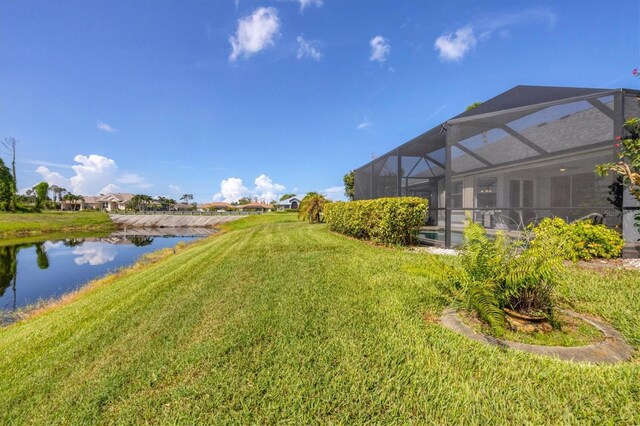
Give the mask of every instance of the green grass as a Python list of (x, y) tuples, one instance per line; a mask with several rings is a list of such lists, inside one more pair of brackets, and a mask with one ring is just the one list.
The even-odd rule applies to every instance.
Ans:
[(116, 226), (111, 221), (108, 214), (100, 212), (91, 212), (87, 211), (77, 212), (62, 212), (48, 211), (41, 213), (0, 213), (0, 238), (12, 238), (57, 233), (59, 234), (73, 232), (73, 233), (92, 232), (109, 232), (115, 230)]
[(229, 222), (222, 225), (221, 229), (224, 231), (234, 231), (246, 229), (254, 226), (261, 225), (280, 223), (301, 222), (296, 213), (288, 212), (271, 212), (269, 213), (265, 213), (258, 215), (250, 215), (239, 220)]
[[(328, 232), (326, 226), (294, 222), (286, 215), (266, 215), (230, 224), (226, 232), (190, 246), (155, 263), (139, 266), (91, 286), (76, 297), (25, 321), (0, 330), (0, 423), (63, 424), (98, 423), (159, 423), (172, 424), (277, 423), (422, 423), (515, 424), (606, 423), (632, 424), (640, 422), (640, 361), (608, 366), (581, 365), (475, 343), (432, 322), (447, 303), (436, 285), (439, 262), (431, 255), (374, 246)], [(561, 303), (579, 312), (593, 313), (612, 323), (637, 350), (640, 346), (640, 273), (614, 272), (603, 277), (574, 269), (560, 288)], [(434, 277), (422, 277), (406, 272), (408, 264), (434, 269)]]

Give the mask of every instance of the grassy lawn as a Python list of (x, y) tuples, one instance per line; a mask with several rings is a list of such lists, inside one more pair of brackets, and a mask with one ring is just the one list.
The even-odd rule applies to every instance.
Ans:
[[(23, 322), (0, 330), (0, 423), (177, 423), (181, 424), (258, 423), (430, 423), (513, 424), (604, 423), (634, 424), (640, 422), (640, 360), (612, 366), (579, 365), (474, 343), (434, 323), (446, 303), (437, 286), (440, 257), (383, 248), (329, 233), (326, 226), (293, 222), (294, 215), (264, 215), (228, 224), (226, 232), (169, 254), (156, 263), (136, 267), (96, 283), (80, 294)], [(589, 271), (572, 270), (559, 292), (562, 306), (597, 315), (612, 323), (636, 349), (640, 349), (640, 273), (615, 271), (605, 276)], [(424, 277), (408, 272), (412, 264), (434, 269), (433, 277)]]
[(82, 232), (94, 231), (97, 232), (110, 232), (116, 228), (106, 213), (85, 211), (79, 212), (49, 212), (39, 213), (0, 213), (0, 238), (11, 238), (29, 236), (53, 233)]

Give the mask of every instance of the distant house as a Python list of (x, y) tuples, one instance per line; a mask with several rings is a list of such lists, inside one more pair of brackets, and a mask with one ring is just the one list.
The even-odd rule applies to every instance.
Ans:
[(269, 211), (273, 209), (273, 206), (269, 204), (259, 203), (251, 203), (247, 204), (238, 206), (239, 211)]
[(61, 211), (94, 210), (98, 210), (102, 207), (102, 203), (98, 201), (99, 196), (82, 196), (82, 198), (75, 200), (70, 200), (66, 199), (61, 202)]
[(98, 200), (99, 196), (83, 196), (83, 200), (80, 201), (80, 210), (97, 210), (99, 209), (101, 205), (99, 201)]
[(96, 201), (98, 205), (98, 209), (104, 210), (108, 212), (113, 212), (124, 211), (126, 207), (126, 203), (132, 199), (135, 195), (128, 193), (111, 193), (99, 196)]
[(197, 208), (201, 211), (228, 211), (236, 209), (237, 207), (229, 203), (223, 202), (211, 202), (213, 203), (202, 204)]
[(279, 201), (276, 205), (277, 210), (281, 210), (298, 209), (300, 205), (301, 201), (298, 197), (292, 197), (287, 199)]
[[(61, 210), (67, 211), (80, 210), (103, 210), (109, 212), (113, 212), (124, 211), (127, 202), (132, 199), (134, 195), (129, 193), (111, 193), (98, 196), (84, 196), (79, 200), (74, 201), (68, 200), (61, 201)], [(159, 206), (159, 202), (155, 204)]]
[(172, 208), (172, 210), (177, 211), (189, 211), (194, 209), (193, 206), (193, 205), (186, 203), (176, 203)]

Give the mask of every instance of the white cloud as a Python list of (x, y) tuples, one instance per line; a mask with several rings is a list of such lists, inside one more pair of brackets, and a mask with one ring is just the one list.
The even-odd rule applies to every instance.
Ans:
[(439, 52), (440, 58), (445, 61), (457, 61), (463, 58), (466, 53), (476, 45), (477, 40), (473, 33), (473, 29), (470, 25), (457, 30), (455, 33), (444, 34), (437, 38), (435, 42), (435, 47)]
[(214, 195), (213, 199), (217, 201), (234, 202), (243, 197), (256, 197), (261, 201), (269, 202), (274, 199), (277, 200), (281, 194), (285, 192), (286, 186), (274, 182), (267, 175), (263, 174), (254, 179), (255, 188), (250, 189), (246, 187), (241, 178), (231, 177), (223, 180), (220, 184), (220, 191)]
[(171, 184), (169, 185), (168, 186), (170, 191), (175, 194), (181, 192), (181, 190), (180, 186)]
[(297, 0), (300, 4), (300, 11), (302, 12), (306, 7), (310, 6), (314, 6), (319, 7), (323, 6), (323, 0)]
[(103, 243), (97, 242), (86, 242), (83, 244), (73, 249), (72, 253), (79, 256), (74, 259), (74, 262), (78, 265), (88, 264), (93, 266), (100, 265), (113, 261), (117, 254), (116, 249), (113, 247), (104, 246)]
[(555, 26), (557, 19), (556, 14), (547, 8), (535, 8), (520, 11), (515, 13), (499, 14), (494, 14), (457, 29), (454, 33), (441, 34), (434, 43), (435, 49), (439, 51), (440, 58), (444, 61), (459, 61), (480, 42), (484, 43), (489, 41), (495, 31), (501, 38), (507, 38), (511, 35), (510, 27), (516, 30), (529, 25), (546, 25), (550, 30)]
[(154, 185), (145, 181), (145, 178), (134, 173), (124, 173), (120, 177), (116, 178), (117, 182), (133, 186), (133, 187), (143, 189), (148, 189)]
[(73, 171), (77, 174), (69, 179), (74, 193), (83, 194), (93, 194), (101, 192), (103, 188), (112, 183), (117, 169), (116, 161), (103, 156), (92, 154), (87, 157), (83, 155), (76, 155), (73, 160), (81, 164), (72, 166)]
[(116, 193), (117, 192), (121, 189), (120, 188), (118, 185), (112, 184), (108, 184), (100, 190), (97, 192), (100, 194)]
[(53, 172), (45, 166), (40, 166), (34, 171), (41, 175), (44, 181), (51, 185), (56, 185), (63, 188), (67, 188), (70, 187), (70, 181), (59, 173), (57, 172)]
[(369, 61), (375, 61), (382, 62), (386, 61), (390, 53), (391, 47), (388, 40), (381, 36), (375, 36), (370, 40), (371, 52), (369, 59)]
[[(117, 166), (114, 160), (98, 155), (92, 154), (88, 156), (78, 155), (74, 156), (74, 162), (79, 163), (70, 167), (76, 174), (68, 178), (57, 172), (53, 172), (44, 165), (39, 166), (35, 171), (40, 174), (47, 183), (64, 187), (75, 194), (88, 195), (95, 195), (101, 193), (116, 192), (120, 188), (112, 182), (116, 181), (131, 182), (136, 180), (134, 174), (126, 174), (121, 177), (116, 176)], [(137, 181), (139, 185), (142, 182)]]
[(238, 27), (236, 31), (236, 35), (229, 38), (232, 49), (229, 59), (231, 62), (235, 61), (240, 57), (247, 58), (274, 44), (274, 39), (279, 35), (280, 23), (276, 9), (272, 7), (262, 7), (255, 10), (251, 15), (238, 20)]
[(259, 176), (254, 180), (255, 188), (254, 193), (258, 198), (260, 200), (267, 202), (267, 203), (275, 199), (275, 200), (279, 199), (278, 193), (284, 192), (286, 188), (285, 186), (274, 182), (267, 175), (263, 174)]
[(100, 130), (105, 131), (111, 133), (113, 133), (117, 131), (118, 130), (114, 128), (108, 124), (98, 120), (97, 123), (97, 128)]
[(71, 165), (52, 162), (37, 160), (26, 160), (22, 161), (18, 161), (25, 164), (33, 164), (41, 166), (53, 167), (58, 168), (71, 169)]
[(322, 53), (313, 45), (313, 42), (308, 42), (304, 39), (302, 35), (297, 37), (298, 47), (297, 56), (298, 60), (303, 58), (308, 57), (318, 62), (322, 57)]
[(365, 121), (367, 120), (364, 121), (357, 125), (357, 130), (360, 130), (368, 128), (374, 125), (374, 123), (369, 121)]
[(540, 24), (545, 25), (550, 29), (554, 27), (557, 21), (557, 16), (554, 12), (547, 8), (534, 8), (527, 9), (513, 13), (504, 13), (491, 15), (484, 19), (478, 20), (475, 26), (485, 31), (491, 32), (508, 27), (527, 25), (536, 25)]
[(327, 198), (334, 201), (346, 201), (346, 197), (344, 194), (344, 186), (340, 185), (336, 185), (338, 186), (333, 186), (320, 191), (322, 194), (326, 195)]
[(248, 194), (248, 189), (244, 185), (242, 179), (233, 177), (223, 180), (220, 184), (220, 191), (214, 195), (214, 200), (218, 201), (233, 202), (237, 201)]

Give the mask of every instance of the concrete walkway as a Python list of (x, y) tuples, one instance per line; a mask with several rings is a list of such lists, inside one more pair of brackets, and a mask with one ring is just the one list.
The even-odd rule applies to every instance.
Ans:
[(577, 347), (544, 346), (527, 344), (503, 340), (476, 332), (462, 321), (454, 309), (446, 309), (440, 318), (440, 322), (444, 327), (461, 334), (470, 339), (486, 344), (515, 349), (544, 356), (554, 357), (563, 360), (588, 363), (615, 363), (629, 360), (633, 353), (633, 348), (625, 342), (619, 332), (608, 325), (597, 320), (569, 311), (562, 311), (566, 314), (580, 319), (592, 325), (601, 331), (605, 338), (601, 343)]
[(194, 228), (201, 227), (213, 227), (245, 217), (244, 215), (222, 215), (216, 216), (184, 215), (124, 215), (112, 214), (110, 216), (113, 222), (119, 225), (131, 228), (142, 228), (165, 227), (169, 228), (190, 227)]

